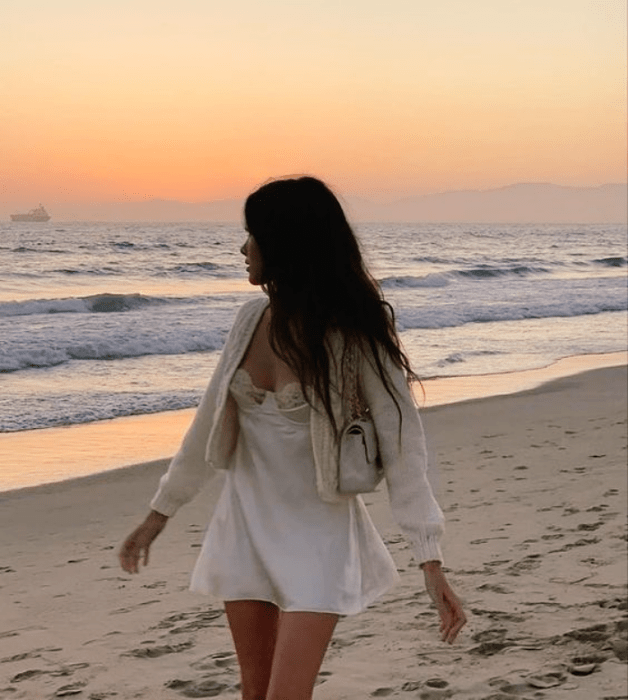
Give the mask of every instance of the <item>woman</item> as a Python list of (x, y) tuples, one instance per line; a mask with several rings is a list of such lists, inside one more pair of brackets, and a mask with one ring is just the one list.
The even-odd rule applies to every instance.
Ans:
[(215, 469), (226, 470), (225, 482), (192, 577), (191, 589), (223, 598), (240, 666), (243, 700), (309, 700), (322, 660), (339, 616), (358, 613), (385, 591), (398, 579), (395, 565), (371, 521), (360, 496), (342, 496), (338, 491), (338, 436), (350, 416), (350, 377), (354, 377), (373, 421), (393, 512), (424, 572), (426, 587), (439, 612), (443, 640), (452, 643), (466, 620), (460, 604), (442, 573), (439, 541), (444, 521), (426, 478), (426, 454), (421, 423), (406, 379), (414, 377), (395, 330), (393, 312), (365, 267), (355, 237), (335, 196), (322, 182), (311, 177), (270, 181), (247, 198), (244, 215), (249, 236), (242, 249), (251, 285), (260, 285), (266, 294), (244, 304), (237, 315), (217, 367), (194, 420), (155, 495), (148, 518), (124, 542), (119, 556), (123, 569), (136, 574), (141, 557), (147, 565), (149, 546), (178, 507), (192, 498)]

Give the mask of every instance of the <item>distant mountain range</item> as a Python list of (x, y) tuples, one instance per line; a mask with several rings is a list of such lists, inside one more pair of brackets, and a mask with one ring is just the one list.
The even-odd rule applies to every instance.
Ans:
[[(414, 222), (575, 223), (620, 223), (628, 221), (627, 185), (619, 183), (590, 187), (561, 186), (549, 183), (521, 183), (493, 189), (453, 191), (405, 198), (386, 203), (380, 203), (349, 196), (343, 202), (351, 219), (355, 221)], [(196, 203), (155, 199), (136, 202), (124, 202), (49, 205), (54, 220), (129, 221), (241, 221), (243, 200), (233, 199)]]
[(571, 187), (545, 183), (523, 183), (487, 190), (473, 190), (453, 191), (406, 198), (383, 205), (378, 205), (362, 200), (349, 201), (350, 209), (355, 211), (355, 219), (362, 220), (411, 222), (415, 221), (434, 222), (559, 223), (585, 223), (626, 222), (628, 218), (628, 190), (626, 184), (608, 184), (597, 187)]

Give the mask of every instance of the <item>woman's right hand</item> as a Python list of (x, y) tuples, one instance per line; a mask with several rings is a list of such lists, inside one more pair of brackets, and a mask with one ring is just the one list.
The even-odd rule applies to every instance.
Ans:
[(121, 547), (119, 553), (119, 560), (122, 567), (128, 573), (139, 573), (139, 563), (141, 558), (144, 566), (148, 565), (149, 555), (149, 548), (153, 541), (165, 527), (168, 517), (152, 510), (143, 523), (130, 534)]
[(452, 644), (460, 631), (467, 621), (461, 602), (449, 585), (438, 561), (428, 561), (420, 565), (424, 572), (426, 589), (437, 609), (441, 620), (440, 628), (443, 641)]

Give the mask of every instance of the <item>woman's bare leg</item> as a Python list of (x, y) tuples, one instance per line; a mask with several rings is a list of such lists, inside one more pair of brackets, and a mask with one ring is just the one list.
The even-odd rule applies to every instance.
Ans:
[(241, 691), (243, 700), (265, 700), (272, 669), (279, 618), (279, 610), (274, 604), (262, 601), (248, 600), (225, 601), (225, 608), (235, 646), (241, 673)]
[(275, 645), (271, 676), (265, 700), (311, 700), (316, 678), (339, 616), (335, 614), (306, 612), (285, 612), (281, 611), (278, 631)]

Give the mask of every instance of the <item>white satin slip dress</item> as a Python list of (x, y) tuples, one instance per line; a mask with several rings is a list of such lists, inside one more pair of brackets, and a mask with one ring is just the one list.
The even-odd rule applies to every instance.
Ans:
[(255, 388), (248, 373), (242, 367), (235, 374), (230, 386), (231, 394), (237, 403), (240, 428), (236, 449), (192, 575), (190, 590), (228, 600), (258, 600), (272, 602), (284, 611), (314, 611), (348, 615), (360, 612), (398, 580), (396, 566), (374, 525), (360, 495), (335, 504), (322, 501), (317, 492), (309, 423), (310, 407), (305, 400), (298, 384), (290, 384), (277, 393)]

